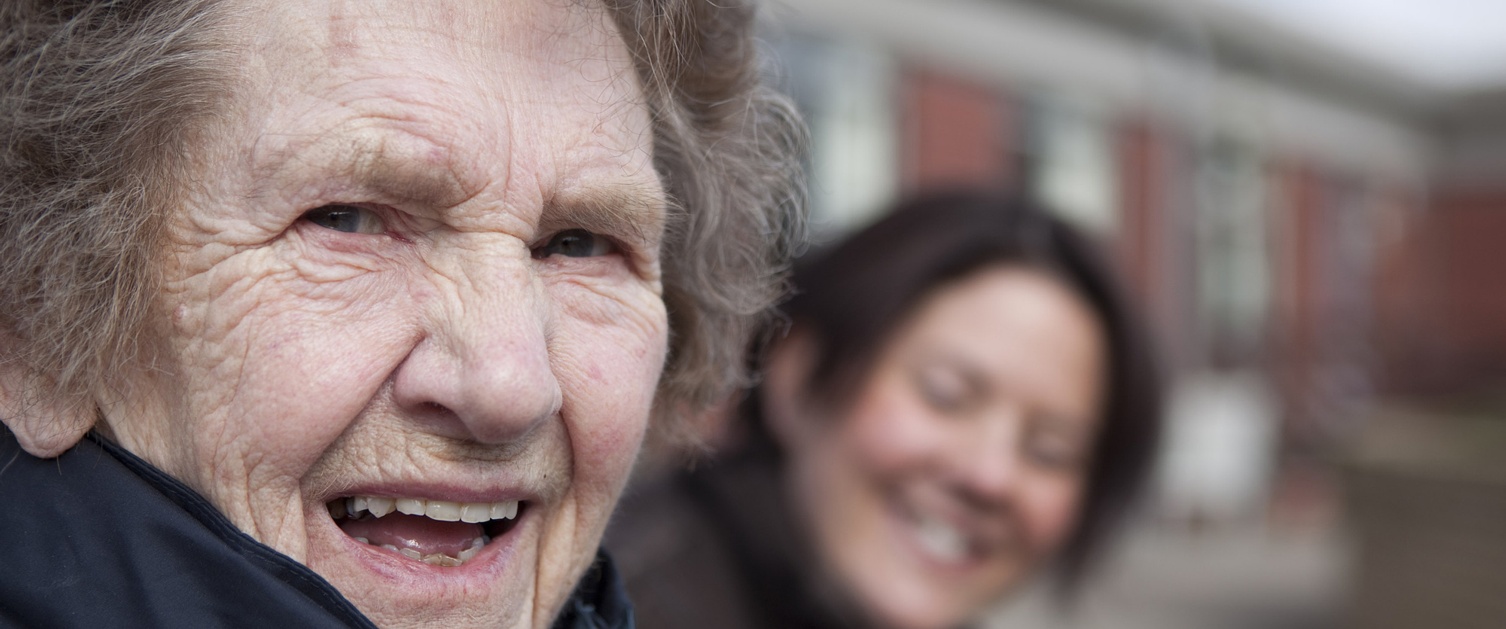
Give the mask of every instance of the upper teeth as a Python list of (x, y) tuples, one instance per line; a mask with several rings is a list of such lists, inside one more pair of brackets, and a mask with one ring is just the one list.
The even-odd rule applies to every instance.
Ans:
[[(441, 521), (461, 521), (469, 523), (479, 523), (491, 520), (504, 520), (516, 517), (519, 505), (519, 501), (508, 501), (485, 503), (465, 503), (449, 501), (369, 496), (353, 496), (332, 504), (332, 510), (335, 517), (360, 517), (363, 512), (367, 512), (379, 518), (395, 511), (406, 514), (422, 516)], [(341, 510), (338, 505), (343, 506), (343, 515), (337, 512)]]
[(925, 519), (918, 523), (917, 529), (917, 536), (923, 547), (932, 554), (944, 560), (959, 561), (966, 558), (968, 551), (968, 543), (963, 534), (954, 528), (940, 521)]

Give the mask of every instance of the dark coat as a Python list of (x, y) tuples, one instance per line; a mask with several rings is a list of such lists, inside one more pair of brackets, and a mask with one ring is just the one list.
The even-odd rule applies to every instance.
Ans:
[[(41, 460), (22, 451), (12, 433), (0, 430), (0, 495), (7, 507), (0, 510), (0, 539), (7, 540), (6, 559), (0, 573), (0, 627), (190, 627), (369, 628), (374, 626), (345, 597), (312, 570), (245, 535), (196, 492), (135, 456), (94, 434), (56, 459)], [(612, 566), (604, 555), (575, 592), (555, 627), (562, 629), (633, 629), (632, 611)]]
[(645, 485), (627, 495), (606, 537), (634, 604), (639, 625), (645, 629), (849, 629), (868, 626), (820, 574), (812, 548), (791, 518), (775, 454), (766, 448), (754, 448)]

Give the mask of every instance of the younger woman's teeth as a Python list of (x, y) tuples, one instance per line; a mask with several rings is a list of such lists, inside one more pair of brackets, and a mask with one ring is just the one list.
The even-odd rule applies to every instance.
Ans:
[(966, 559), (968, 552), (968, 544), (964, 535), (951, 526), (933, 519), (921, 519), (916, 526), (917, 538), (924, 549), (941, 560), (954, 562)]

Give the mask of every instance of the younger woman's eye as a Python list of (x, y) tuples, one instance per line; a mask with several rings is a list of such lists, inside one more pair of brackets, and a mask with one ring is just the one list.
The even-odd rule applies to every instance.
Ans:
[(922, 372), (915, 375), (915, 382), (922, 399), (935, 410), (945, 413), (950, 413), (960, 411), (966, 403), (968, 394), (966, 385), (955, 378), (940, 374), (928, 372)]
[(542, 259), (555, 255), (562, 255), (568, 257), (589, 257), (609, 255), (617, 252), (617, 247), (612, 241), (605, 237), (583, 229), (571, 229), (556, 233), (545, 243), (533, 250), (533, 257)]
[(1077, 469), (1082, 463), (1084, 458), (1084, 445), (1069, 437), (1037, 429), (1029, 432), (1023, 445), (1027, 459), (1036, 466), (1046, 469), (1065, 471)]
[(358, 206), (342, 204), (332, 204), (319, 207), (305, 213), (301, 218), (321, 227), (345, 233), (376, 234), (382, 233), (387, 229), (380, 217), (372, 210)]

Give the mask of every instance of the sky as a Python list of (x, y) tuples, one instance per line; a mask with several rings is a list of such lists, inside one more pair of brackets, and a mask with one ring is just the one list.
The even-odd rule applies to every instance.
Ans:
[(1381, 63), (1426, 84), (1443, 89), (1476, 89), (1489, 86), (1506, 87), (1506, 0), (1208, 0), (1239, 8), (1348, 52)]

